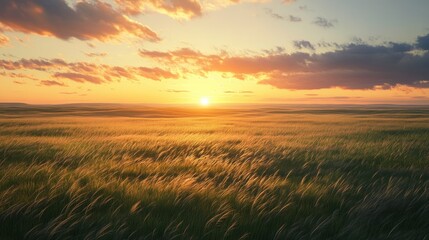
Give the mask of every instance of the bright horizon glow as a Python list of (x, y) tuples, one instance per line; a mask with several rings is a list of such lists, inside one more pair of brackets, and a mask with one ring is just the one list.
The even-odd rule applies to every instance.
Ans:
[(201, 97), (200, 100), (200, 105), (204, 106), (208, 106), (210, 103), (210, 101), (208, 97)]

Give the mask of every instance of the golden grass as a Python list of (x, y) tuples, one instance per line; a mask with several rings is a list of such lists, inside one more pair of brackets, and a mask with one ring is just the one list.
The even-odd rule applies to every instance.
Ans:
[(100, 116), (73, 117), (58, 115), (46, 117), (30, 115), (9, 116), (0, 118), (0, 238), (9, 239), (201, 239), (363, 239), (369, 238), (412, 239), (429, 238), (429, 216), (429, 114), (422, 113), (417, 117), (412, 113), (388, 114), (378, 113), (270, 113), (249, 109), (247, 114), (231, 114), (215, 116), (139, 118)]

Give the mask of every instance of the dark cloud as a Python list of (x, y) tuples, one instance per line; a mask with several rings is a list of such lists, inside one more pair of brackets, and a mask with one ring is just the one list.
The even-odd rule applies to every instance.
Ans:
[(398, 52), (408, 52), (412, 50), (413, 50), (413, 45), (405, 43), (398, 43), (390, 42), (389, 44), (391, 47), (393, 51)]
[(296, 89), (312, 89), (336, 87), (340, 87), (348, 89), (370, 89), (376, 87), (389, 88), (396, 85), (405, 85), (417, 87), (429, 87), (425, 80), (429, 78), (429, 54), (419, 55), (414, 55), (408, 52), (404, 52), (402, 48), (398, 49), (395, 45), (389, 46), (380, 46), (360, 45), (350, 44), (342, 49), (321, 54), (313, 54), (307, 59), (308, 65), (304, 71), (289, 72), (287, 71), (272, 73), (268, 79), (261, 81), (264, 84), (269, 84), (279, 88)]
[(323, 48), (332, 48), (330, 47), (337, 48), (341, 48), (340, 44), (331, 42), (320, 41), (322, 42), (317, 43), (317, 46)]
[(334, 27), (334, 26), (338, 21), (334, 19), (333, 20), (329, 20), (325, 18), (319, 17), (318, 17), (312, 22), (316, 25), (324, 28), (330, 28)]
[(419, 49), (428, 50), (429, 50), (429, 34), (427, 35), (418, 37), (417, 40), (417, 46)]
[(302, 41), (294, 41), (294, 46), (298, 49), (307, 49), (312, 50), (314, 51), (315, 49), (313, 45), (308, 41), (304, 40), (300, 40)]
[(76, 38), (82, 40), (88, 40), (95, 39), (103, 41), (113, 38), (122, 33), (128, 33), (150, 41), (159, 41), (160, 39), (157, 34), (147, 27), (137, 22), (131, 20), (120, 13), (113, 9), (111, 5), (100, 1), (78, 1), (75, 6), (71, 7), (67, 4), (65, 0), (2, 0), (0, 3), (0, 23), (15, 31), (42, 35), (53, 36), (64, 39)]

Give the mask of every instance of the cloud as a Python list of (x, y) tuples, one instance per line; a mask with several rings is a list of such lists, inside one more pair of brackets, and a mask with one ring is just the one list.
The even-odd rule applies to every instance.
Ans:
[(163, 79), (177, 79), (179, 76), (168, 71), (158, 68), (136, 67), (137, 68), (132, 68), (136, 74), (140, 76), (148, 79), (155, 80), (159, 81)]
[(186, 90), (179, 90), (173, 89), (169, 89), (167, 90), (166, 91), (166, 92), (173, 93), (187, 93), (191, 91)]
[(287, 20), (291, 22), (300, 22), (303, 20), (300, 17), (296, 16), (290, 15), (286, 17), (283, 16), (273, 12), (273, 10), (268, 8), (265, 8), (265, 13), (269, 16), (275, 19), (282, 20)]
[(16, 80), (12, 81), (16, 84), (23, 85), (25, 84), (25, 82)]
[(274, 13), (272, 9), (266, 8), (265, 11), (266, 14), (275, 19), (283, 20), (284, 18), (284, 17), (276, 13)]
[(338, 23), (339, 22), (335, 19), (329, 20), (325, 18), (319, 17), (318, 17), (312, 22), (316, 25), (324, 28), (330, 28), (334, 27), (336, 23)]
[[(186, 48), (165, 52), (140, 50), (140, 55), (184, 72), (189, 72), (204, 76), (211, 72), (217, 72), (234, 76), (241, 76), (240, 79), (255, 78), (262, 84), (266, 84), (283, 89), (314, 89), (340, 87), (346, 89), (373, 89), (380, 88), (387, 89), (401, 85), (418, 88), (429, 88), (429, 51), (417, 54), (413, 51), (417, 49), (422, 49), (422, 38), (418, 38), (415, 44), (399, 43), (392, 42), (381, 45), (372, 45), (365, 43), (337, 45), (337, 49), (326, 52), (309, 54), (303, 52), (287, 53), (280, 51), (264, 51), (264, 54), (250, 55), (231, 55), (226, 52), (222, 52), (218, 54), (207, 55), (195, 50)], [(314, 45), (305, 40), (294, 43), (298, 48), (315, 49)]]
[(40, 80), (40, 84), (46, 86), (67, 86), (64, 83), (52, 80), (42, 80), (41, 82)]
[(300, 7), (299, 5), (299, 9), (302, 11), (307, 11), (308, 9), (309, 8), (305, 5), (301, 5)]
[(335, 87), (339, 87), (347, 89), (359, 89), (388, 88), (398, 85), (405, 85), (409, 86), (427, 88), (429, 85), (421, 80), (429, 79), (429, 54), (419, 55), (414, 55), (391, 46), (380, 46), (360, 45), (350, 44), (339, 50), (334, 51), (321, 54), (313, 54), (306, 59), (308, 64), (305, 70), (296, 72), (280, 71), (270, 73), (267, 79), (260, 82), (271, 85), (278, 88), (293, 89), (314, 89)]
[(297, 16), (289, 15), (288, 18), (289, 21), (292, 22), (301, 22), (302, 20), (303, 19)]
[(270, 1), (268, 0), (115, 0), (115, 2), (119, 7), (123, 13), (132, 15), (136, 15), (142, 13), (150, 11), (161, 13), (176, 19), (190, 19), (202, 16), (205, 12), (212, 11), (227, 7), (231, 5), (238, 4), (246, 2), (257, 3), (262, 3)]
[(103, 81), (104, 83), (103, 79), (97, 76), (95, 76), (83, 74), (72, 72), (67, 72), (63, 73), (57, 73), (53, 74), (53, 77), (61, 79), (68, 79), (77, 82), (81, 83), (88, 82), (96, 84), (101, 84)]
[(3, 46), (9, 43), (9, 38), (6, 36), (2, 34), (0, 34), (0, 46)]
[(107, 53), (103, 52), (101, 53), (85, 53), (86, 56), (91, 57), (103, 57), (107, 56)]
[(224, 93), (229, 94), (236, 94), (234, 93), (243, 94), (250, 94), (254, 92), (252, 91), (245, 90), (243, 91), (235, 91), (227, 90), (229, 91), (224, 91)]
[[(6, 71), (0, 75), (15, 77), (19, 77), (22, 79), (27, 79), (38, 80), (31, 77), (31, 74), (14, 73), (14, 71), (37, 71), (42, 72), (57, 80), (70, 81), (81, 83), (85, 83), (100, 84), (115, 81), (121, 81), (122, 79), (135, 80), (142, 78), (159, 81), (165, 79), (175, 79), (179, 78), (179, 75), (157, 67), (153, 68), (141, 67), (129, 67), (113, 66), (102, 64), (97, 64), (85, 62), (74, 62), (70, 63), (60, 59), (22, 59), (17, 61), (7, 60), (0, 60), (0, 69), (4, 69)], [(43, 85), (56, 84), (52, 82), (42, 82)]]
[(310, 42), (305, 40), (300, 40), (302, 41), (294, 41), (294, 45), (296, 48), (301, 50), (302, 49), (306, 49), (313, 50), (314, 52), (315, 48)]
[(202, 15), (202, 7), (199, 1), (195, 0), (115, 0), (117, 4), (121, 7), (123, 11), (129, 14), (138, 14), (147, 9), (150, 9), (170, 16), (176, 18), (183, 18), (188, 19), (200, 16)]
[(6, 76), (10, 78), (12, 78), (27, 79), (32, 80), (38, 81), (40, 80), (30, 75), (19, 73), (9, 72), (3, 71), (5, 72), (0, 72), (1, 77), (2, 76)]
[(429, 50), (429, 34), (427, 35), (418, 37), (417, 40), (417, 47), (420, 49), (425, 50)]
[(9, 28), (10, 30), (47, 36), (54, 36), (66, 40), (72, 38), (76, 38), (82, 40), (89, 40), (96, 39), (101, 41), (105, 41), (114, 38), (123, 33), (127, 33), (149, 41), (160, 41), (158, 35), (146, 26), (132, 20), (113, 9), (110, 4), (99, 1), (78, 1), (72, 8), (64, 0), (3, 0), (0, 3), (0, 23)]

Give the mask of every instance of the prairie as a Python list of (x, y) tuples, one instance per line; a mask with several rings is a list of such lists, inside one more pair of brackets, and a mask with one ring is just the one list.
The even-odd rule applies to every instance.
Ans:
[(201, 108), (197, 107), (81, 104), (75, 105), (41, 105), (1, 104), (0, 109), (0, 239), (429, 239), (429, 108), (421, 106), (265, 106)]

